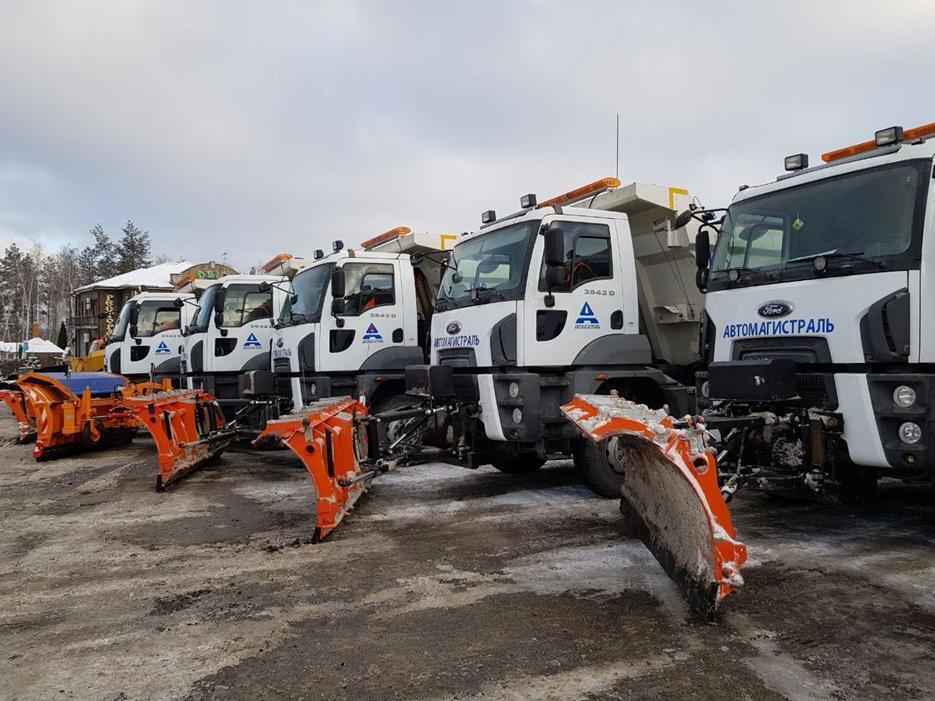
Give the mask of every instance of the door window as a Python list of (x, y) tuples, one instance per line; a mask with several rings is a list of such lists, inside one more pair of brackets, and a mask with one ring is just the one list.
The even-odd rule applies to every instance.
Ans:
[(345, 316), (358, 316), (367, 311), (382, 306), (395, 305), (394, 276), (392, 264), (363, 264), (353, 263), (344, 265), (345, 277)]
[(255, 285), (232, 285), (227, 290), (224, 302), (223, 327), (240, 327), (249, 322), (272, 317), (272, 289), (266, 292), (259, 292)]
[[(564, 282), (560, 285), (552, 288), (552, 292), (568, 292), (592, 280), (612, 278), (612, 252), (608, 225), (585, 222), (558, 222), (564, 232), (566, 248)], [(540, 273), (539, 288), (542, 292), (547, 290), (545, 273), (546, 269), (543, 261)]]
[(181, 311), (170, 302), (143, 302), (140, 307), (137, 323), (138, 337), (149, 337), (161, 332), (180, 328)]

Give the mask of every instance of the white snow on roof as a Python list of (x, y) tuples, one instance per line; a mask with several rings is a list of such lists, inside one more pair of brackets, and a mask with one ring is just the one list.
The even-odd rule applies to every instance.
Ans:
[(73, 294), (78, 292), (100, 288), (116, 289), (121, 288), (161, 288), (172, 289), (170, 276), (181, 272), (196, 264), (189, 261), (179, 261), (160, 264), (147, 268), (138, 269), (84, 286), (76, 289)]
[(26, 354), (45, 354), (50, 353), (61, 354), (65, 351), (50, 341), (37, 337), (33, 337), (24, 343)]

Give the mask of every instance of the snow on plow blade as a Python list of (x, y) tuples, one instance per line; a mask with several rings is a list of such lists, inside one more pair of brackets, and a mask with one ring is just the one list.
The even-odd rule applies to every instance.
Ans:
[(638, 534), (665, 570), (682, 589), (691, 608), (705, 620), (712, 620), (721, 601), (744, 583), (739, 570), (746, 560), (746, 546), (738, 542), (728, 509), (719, 489), (716, 460), (706, 444), (704, 428), (692, 420), (677, 421), (661, 410), (654, 410), (615, 396), (593, 395), (576, 395), (572, 401), (562, 407), (563, 414), (589, 439), (605, 446), (610, 466), (623, 477), (622, 508), (637, 528)]
[(214, 396), (202, 390), (173, 390), (168, 383), (164, 387), (131, 385), (124, 393), (124, 398), (114, 412), (132, 417), (134, 424), (144, 427), (151, 435), (157, 446), (159, 471), (156, 482), (157, 491), (161, 491), (193, 470), (219, 455), (237, 436), (236, 431), (228, 428), (222, 411)]
[[(94, 447), (107, 440), (130, 438), (136, 423), (127, 417), (113, 414), (112, 410), (121, 400), (123, 388), (129, 383), (123, 376), (99, 372), (88, 373), (32, 372), (24, 375), (14, 382), (22, 399), (13, 397), (13, 401), (21, 401), (22, 415), (13, 410), (20, 422), (21, 440), (25, 433), (23, 417), (32, 421), (36, 442), (33, 454), (36, 460), (44, 460), (63, 450)], [(10, 401), (3, 399), (13, 408)]]
[(355, 418), (366, 414), (366, 409), (353, 398), (321, 400), (286, 416), (269, 421), (254, 443), (277, 439), (286, 445), (299, 457), (313, 481), (317, 497), (316, 522), (313, 541), (318, 542), (333, 531), (367, 489), (376, 472), (359, 472), (357, 448), (362, 449), (366, 433), (355, 426)]

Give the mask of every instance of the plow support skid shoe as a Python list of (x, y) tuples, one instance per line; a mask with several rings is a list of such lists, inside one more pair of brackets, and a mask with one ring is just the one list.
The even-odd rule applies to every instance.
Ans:
[[(366, 490), (371, 480), (367, 474), (358, 473), (357, 440), (365, 440), (365, 432), (355, 428), (355, 417), (365, 415), (367, 410), (353, 398), (321, 400), (298, 411), (268, 422), (264, 430), (254, 442), (256, 444), (275, 436), (299, 457), (313, 480), (317, 496), (316, 523), (313, 541), (318, 542), (333, 531)], [(365, 455), (366, 451), (362, 446), (360, 455)]]
[(134, 423), (147, 429), (157, 446), (159, 469), (155, 488), (160, 491), (221, 453), (238, 435), (228, 428), (222, 411), (214, 396), (201, 390), (176, 390), (147, 386), (131, 386), (125, 391), (123, 400), (115, 411), (128, 414), (134, 418)]
[(19, 388), (8, 388), (6, 389), (0, 389), (0, 398), (10, 409), (13, 413), (18, 423), (18, 432), (17, 443), (27, 443), (36, 438), (36, 425), (34, 416), (32, 416), (28, 407), (24, 393)]
[(84, 373), (32, 372), (24, 375), (15, 382), (23, 397), (24, 414), (35, 422), (36, 445), (32, 455), (38, 460), (45, 460), (58, 449), (98, 446), (105, 438), (130, 434), (137, 424), (130, 417), (112, 414), (112, 410), (121, 400), (121, 391), (127, 384), (126, 377), (100, 372)]
[(635, 526), (640, 537), (666, 571), (682, 589), (692, 610), (706, 620), (712, 620), (721, 601), (744, 583), (739, 570), (746, 560), (746, 547), (737, 540), (730, 514), (719, 488), (716, 459), (706, 444), (704, 427), (691, 419), (677, 421), (661, 410), (654, 410), (618, 397), (602, 395), (576, 395), (572, 401), (562, 407), (562, 412), (589, 439), (604, 446), (611, 466), (623, 479), (621, 508)]

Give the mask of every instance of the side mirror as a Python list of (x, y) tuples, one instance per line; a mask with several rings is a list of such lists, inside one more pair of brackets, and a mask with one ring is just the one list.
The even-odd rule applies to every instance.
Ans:
[(553, 226), (546, 230), (545, 234), (544, 257), (545, 264), (549, 268), (563, 266), (565, 250), (564, 233), (561, 228)]
[(217, 311), (214, 316), (214, 323), (217, 328), (221, 328), (223, 326), (224, 318), (223, 312)]
[(339, 316), (344, 314), (346, 309), (345, 301), (343, 297), (337, 297), (332, 300), (331, 310), (332, 316)]
[(687, 225), (693, 217), (693, 211), (689, 209), (682, 212), (677, 215), (673, 228), (678, 229), (683, 227)]
[(129, 321), (131, 325), (136, 326), (139, 316), (139, 305), (134, 303), (131, 307), (129, 315)]
[(695, 240), (695, 258), (697, 269), (707, 269), (710, 256), (710, 241), (707, 228), (703, 227), (697, 234)]
[(560, 287), (565, 281), (565, 272), (563, 267), (555, 266), (551, 266), (546, 268), (546, 281), (547, 285), (550, 289), (554, 287)]
[(174, 300), (174, 306), (181, 309), (184, 305), (184, 301), (179, 297)]
[(138, 327), (136, 323), (134, 323), (130, 325), (129, 330), (131, 336), (133, 337), (137, 337), (138, 335)]
[(343, 268), (337, 267), (332, 271), (331, 282), (331, 291), (332, 297), (336, 300), (340, 298), (343, 300), (345, 295), (346, 283), (346, 277)]
[[(214, 299), (214, 310), (217, 315), (223, 313), (226, 294), (226, 289), (222, 287), (219, 287), (216, 292)], [(219, 326), (221, 324), (216, 324)]]
[(268, 281), (260, 281), (257, 286), (259, 292), (264, 293), (269, 292), (271, 286)]

